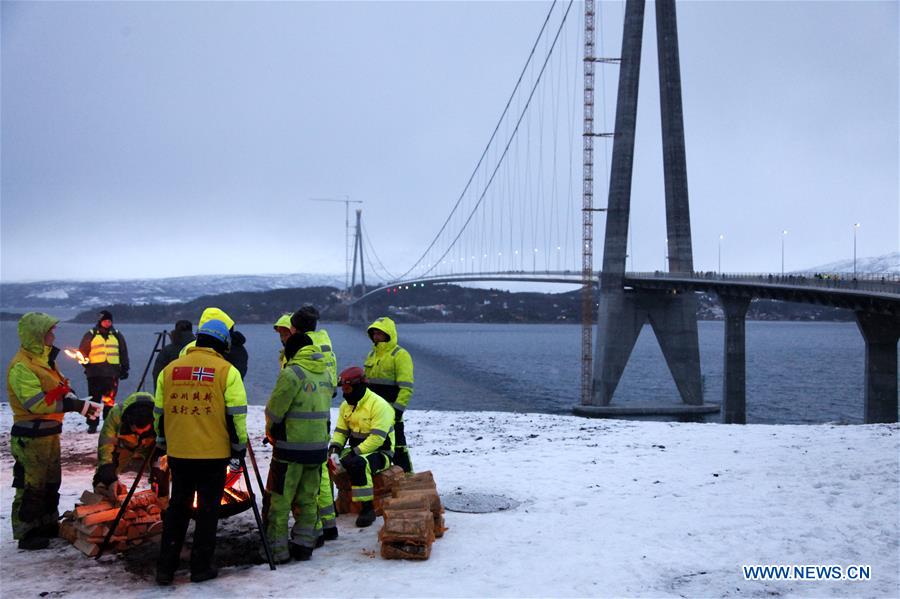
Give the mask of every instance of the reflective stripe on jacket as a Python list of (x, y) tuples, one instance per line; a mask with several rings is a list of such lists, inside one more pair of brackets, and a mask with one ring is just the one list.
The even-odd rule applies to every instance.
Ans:
[(392, 457), (395, 443), (394, 426), (394, 411), (386, 401), (369, 388), (354, 408), (344, 400), (340, 405), (338, 419), (330, 444), (341, 449), (348, 441), (356, 454), (366, 454), (381, 450)]
[(232, 449), (239, 450), (245, 447), (247, 439), (246, 426), (247, 404), (245, 389), (239, 372), (219, 354), (210, 348), (192, 347), (185, 356), (175, 360), (161, 372), (157, 381), (154, 412), (154, 425), (157, 435), (157, 444), (167, 449), (168, 455), (178, 458), (201, 459), (218, 459), (230, 457)]
[(307, 332), (307, 334), (315, 345), (318, 346), (324, 358), (325, 365), (330, 371), (332, 386), (337, 387), (337, 361), (330, 338), (326, 330), (320, 328), (319, 330)]
[(321, 464), (326, 460), (329, 437), (328, 423), (330, 418), (330, 406), (333, 389), (330, 373), (317, 345), (307, 345), (299, 350), (280, 372), (274, 389), (266, 406), (266, 434), (275, 441), (273, 457), (280, 460), (305, 464)]
[(377, 319), (369, 326), (368, 330), (380, 330), (388, 336), (388, 341), (374, 344), (373, 348), (369, 353), (364, 364), (367, 381), (367, 386), (380, 395), (401, 412), (407, 408), (414, 390), (413, 362), (409, 352), (397, 344), (397, 335), (396, 326), (392, 318), (382, 317)]

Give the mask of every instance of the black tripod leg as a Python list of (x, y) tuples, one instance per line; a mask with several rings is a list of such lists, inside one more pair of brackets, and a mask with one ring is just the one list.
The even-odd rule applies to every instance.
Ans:
[(255, 496), (252, 490), (251, 482), (245, 460), (241, 458), (241, 465), (244, 471), (245, 480), (248, 488), (252, 508), (268, 562), (270, 566), (270, 570), (276, 570), (270, 546), (263, 526), (262, 521), (256, 501)]
[(130, 501), (153, 454), (151, 450), (143, 462), (139, 471), (133, 482), (129, 491), (109, 529), (107, 534), (100, 546), (97, 555), (94, 559), (99, 559), (103, 554), (120, 521), (124, 514)]

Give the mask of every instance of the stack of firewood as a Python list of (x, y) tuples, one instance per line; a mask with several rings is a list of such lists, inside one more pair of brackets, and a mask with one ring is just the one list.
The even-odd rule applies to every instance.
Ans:
[[(82, 495), (80, 503), (71, 511), (66, 512), (60, 525), (60, 535), (89, 557), (97, 555), (100, 547), (119, 511), (125, 495), (119, 496), (115, 502), (108, 498), (86, 490)], [(110, 540), (109, 548), (120, 551), (141, 544), (162, 533), (161, 511), (165, 508), (166, 499), (160, 499), (151, 489), (134, 494), (127, 505), (127, 509), (118, 524)]]
[[(404, 476), (403, 470), (398, 466), (393, 466), (373, 476), (373, 506), (377, 515), (382, 515), (384, 499), (392, 496), (393, 489)], [(351, 481), (346, 471), (342, 471), (331, 478), (339, 491), (336, 502), (336, 509), (338, 514), (355, 513), (360, 512), (360, 503), (352, 501)]]
[(442, 504), (431, 471), (426, 471), (421, 473), (406, 475), (395, 483), (392, 492), (392, 497), (384, 499), (383, 504), (384, 524), (378, 535), (381, 543), (381, 556), (386, 559), (409, 559), (424, 560), (429, 558), (433, 542), (445, 532)]

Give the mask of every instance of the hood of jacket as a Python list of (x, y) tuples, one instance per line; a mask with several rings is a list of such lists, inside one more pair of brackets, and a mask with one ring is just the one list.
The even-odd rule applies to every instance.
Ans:
[(243, 346), (246, 342), (246, 338), (241, 332), (232, 329), (230, 333), (231, 333), (231, 342), (230, 340), (231, 347), (239, 346)]
[(59, 320), (47, 314), (39, 312), (28, 312), (18, 321), (18, 334), (21, 347), (25, 350), (36, 355), (41, 356), (48, 352), (49, 348), (45, 348), (43, 341), (45, 335)]
[(394, 321), (388, 317), (380, 317), (368, 326), (367, 332), (371, 340), (373, 330), (379, 330), (385, 333), (388, 337), (388, 341), (377, 344), (376, 347), (379, 351), (390, 350), (397, 346), (398, 342), (396, 326)]
[(203, 311), (200, 317), (198, 328), (203, 326), (207, 322), (211, 320), (218, 320), (224, 323), (228, 329), (232, 329), (235, 323), (223, 310), (215, 307), (209, 307)]
[(312, 345), (305, 345), (299, 349), (295, 355), (288, 362), (288, 364), (296, 364), (305, 370), (313, 373), (320, 374), (325, 372), (327, 367), (324, 358), (318, 346)]

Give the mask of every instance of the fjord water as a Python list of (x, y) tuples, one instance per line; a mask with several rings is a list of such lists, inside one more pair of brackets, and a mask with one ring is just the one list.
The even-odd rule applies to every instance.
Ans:
[[(419, 409), (568, 413), (579, 400), (580, 327), (576, 325), (462, 324), (399, 324), (400, 343), (410, 351), (415, 362), (416, 392), (410, 408)], [(831, 422), (862, 423), (863, 417), (864, 343), (854, 323), (747, 322), (747, 420), (752, 423), (812, 423)], [(615, 396), (614, 403), (679, 402), (677, 392), (652, 331), (644, 327)], [(250, 403), (264, 405), (277, 377), (279, 340), (270, 325), (237, 325), (246, 337), (250, 363), (245, 383)], [(706, 401), (721, 402), (723, 351), (723, 322), (699, 322), (700, 348)], [(121, 324), (132, 360), (130, 378), (120, 385), (120, 396), (136, 389), (161, 324)], [(363, 328), (335, 323), (322, 323), (331, 336), (341, 368), (362, 363), (370, 345)], [(17, 348), (16, 322), (2, 322), (2, 383), (5, 391), (6, 366)], [(58, 328), (57, 346), (76, 347), (88, 326), (63, 322)], [(78, 394), (86, 394), (86, 383), (81, 370), (71, 359), (60, 357), (63, 372), (70, 377)], [(154, 386), (148, 374), (145, 390)]]

